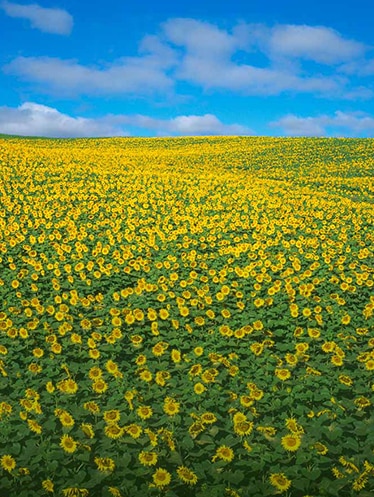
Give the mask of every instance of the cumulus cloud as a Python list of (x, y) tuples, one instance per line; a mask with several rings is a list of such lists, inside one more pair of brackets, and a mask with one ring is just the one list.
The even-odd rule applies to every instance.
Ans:
[(348, 60), (352, 60), (364, 54), (366, 49), (364, 45), (356, 41), (347, 39), (342, 36), (336, 31), (330, 28), (321, 26), (295, 25), (279, 25), (274, 27), (271, 31), (269, 42), (269, 47), (270, 53), (289, 57), (307, 59), (323, 64), (338, 64)]
[(134, 128), (140, 130), (140, 134), (163, 136), (231, 135), (243, 135), (252, 133), (249, 128), (236, 124), (224, 124), (213, 114), (197, 115), (184, 115), (169, 119), (156, 119), (152, 117), (143, 115), (107, 115), (100, 118), (92, 119), (81, 117), (73, 117), (60, 112), (55, 108), (31, 102), (27, 102), (16, 108), (6, 107), (0, 107), (0, 133), (21, 135), (26, 136), (62, 137), (125, 136), (132, 134), (130, 130)]
[(168, 119), (157, 119), (147, 116), (142, 115), (126, 116), (113, 116), (113, 120), (117, 122), (149, 130), (154, 132), (159, 136), (177, 136), (218, 135), (248, 135), (254, 133), (248, 127), (237, 124), (223, 124), (214, 114), (206, 114), (204, 115), (183, 115)]
[(329, 135), (350, 136), (374, 136), (374, 117), (361, 112), (348, 112), (336, 111), (334, 115), (330, 116), (325, 114), (313, 117), (302, 117), (291, 114), (287, 115), (276, 121), (270, 123), (270, 127), (277, 127), (281, 128), (284, 134), (290, 136), (325, 136)]
[[(228, 30), (211, 23), (187, 18), (173, 18), (162, 24), (158, 34), (145, 36), (139, 45), (138, 55), (120, 58), (110, 64), (93, 67), (71, 60), (47, 57), (19, 57), (10, 62), (4, 69), (7, 73), (37, 84), (40, 91), (62, 94), (111, 95), (130, 94), (140, 96), (155, 93), (168, 94), (180, 84), (187, 83), (203, 90), (232, 92), (238, 94), (258, 96), (278, 95), (285, 92), (308, 93), (323, 97), (349, 99), (370, 98), (374, 95), (370, 88), (352, 86), (349, 75), (338, 68), (351, 63), (365, 53), (366, 47), (356, 41), (347, 39), (331, 28), (302, 25), (278, 25), (271, 27), (261, 24), (239, 24)], [(308, 61), (313, 61), (312, 68)]]
[(63, 35), (68, 35), (71, 33), (73, 25), (73, 17), (65, 10), (58, 8), (46, 8), (42, 7), (37, 4), (32, 4), (24, 5), (5, 1), (0, 4), (0, 6), (8, 16), (15, 18), (20, 18), (29, 20), (32, 27), (41, 31), (48, 33)]
[[(238, 24), (230, 32), (212, 24), (191, 19), (172, 19), (162, 25), (163, 33), (167, 41), (182, 51), (181, 58), (175, 73), (177, 78), (201, 86), (206, 89), (218, 89), (229, 90), (249, 95), (277, 95), (286, 91), (313, 93), (326, 96), (344, 96), (347, 79), (338, 75), (326, 76), (319, 74), (308, 74), (293, 63), (293, 59), (309, 59), (322, 64), (334, 64), (351, 59), (364, 52), (364, 46), (354, 41), (347, 40), (332, 29), (321, 27), (282, 25), (271, 28), (261, 24)], [(250, 62), (259, 54), (265, 55), (268, 61), (266, 65), (260, 66)], [(237, 63), (234, 58), (238, 52), (244, 53), (248, 63)]]
[(4, 67), (4, 71), (10, 74), (14, 74), (28, 81), (41, 84), (44, 89), (62, 94), (111, 95), (116, 94), (125, 94), (130, 93), (140, 95), (148, 94), (154, 92), (171, 90), (174, 84), (173, 80), (164, 72), (166, 63), (164, 57), (154, 54), (135, 57), (126, 57), (118, 60), (109, 67), (91, 67), (80, 64), (75, 61), (49, 57), (18, 57)]
[(89, 119), (81, 117), (74, 117), (64, 114), (53, 108), (35, 103), (31, 102), (27, 102), (16, 108), (6, 107), (0, 107), (0, 133), (13, 134), (25, 136), (68, 137), (112, 136), (124, 135), (123, 131), (102, 119)]

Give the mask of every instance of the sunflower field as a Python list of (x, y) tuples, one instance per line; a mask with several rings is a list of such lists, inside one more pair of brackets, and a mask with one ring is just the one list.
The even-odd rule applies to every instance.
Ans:
[(32, 139), (0, 138), (0, 497), (264, 497), (278, 495), (290, 497), (371, 497), (374, 490), (374, 293), (373, 288), (374, 140), (241, 137), (199, 138)]

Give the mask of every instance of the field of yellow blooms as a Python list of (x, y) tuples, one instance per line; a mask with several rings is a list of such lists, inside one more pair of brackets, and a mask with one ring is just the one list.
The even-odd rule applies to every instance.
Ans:
[(280, 494), (291, 497), (370, 497), (374, 488), (374, 376), (373, 289), (374, 139), (301, 139), (222, 137), (214, 138), (142, 139), (125, 138), (64, 140), (0, 138), (0, 497), (150, 497), (265, 497)]

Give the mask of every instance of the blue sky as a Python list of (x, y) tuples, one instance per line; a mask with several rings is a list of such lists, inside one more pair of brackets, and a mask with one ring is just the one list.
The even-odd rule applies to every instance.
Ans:
[(374, 136), (374, 33), (372, 27), (374, 4), (371, 0), (339, 0), (304, 2), (292, 0), (250, 0), (168, 1), (140, 0), (133, 2), (115, 0), (93, 3), (68, 0), (0, 1), (0, 133), (51, 136), (118, 136), (241, 135), (307, 136)]

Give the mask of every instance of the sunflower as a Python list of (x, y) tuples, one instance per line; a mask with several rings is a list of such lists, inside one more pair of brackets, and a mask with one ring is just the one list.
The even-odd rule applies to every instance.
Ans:
[(147, 466), (152, 466), (156, 464), (158, 459), (157, 453), (153, 452), (141, 451), (138, 457), (139, 460), (142, 465)]
[(135, 362), (137, 366), (142, 366), (146, 363), (147, 359), (145, 355), (144, 354), (140, 354), (136, 359)]
[(194, 391), (197, 395), (201, 395), (206, 389), (206, 387), (201, 383), (199, 382), (194, 385)]
[(135, 439), (139, 438), (143, 430), (142, 429), (139, 425), (133, 424), (131, 424), (124, 427), (125, 432), (133, 438)]
[(94, 461), (97, 466), (98, 470), (102, 472), (113, 472), (115, 468), (115, 464), (113, 460), (110, 458), (105, 458), (95, 457)]
[(191, 437), (194, 439), (201, 433), (205, 431), (205, 427), (206, 428), (204, 424), (200, 422), (194, 422), (189, 428), (188, 430)]
[(87, 423), (84, 423), (80, 425), (81, 430), (82, 430), (86, 437), (92, 439), (94, 436), (95, 434), (92, 425)]
[(271, 474), (269, 480), (272, 486), (273, 485), (278, 490), (281, 492), (285, 492), (286, 491), (290, 488), (291, 484), (291, 480), (290, 480), (282, 473), (278, 473), (274, 474)]
[(40, 348), (35, 348), (35, 350), (34, 348), (32, 352), (34, 356), (34, 357), (39, 358), (40, 358), (44, 355), (44, 351)]
[(151, 372), (152, 371), (146, 370), (148, 369), (143, 369), (140, 373), (139, 375), (140, 379), (148, 383), (152, 381), (153, 376)]
[(205, 424), (211, 424), (216, 422), (217, 420), (217, 418), (213, 413), (209, 412), (204, 412), (200, 417), (201, 422), (202, 422)]
[(337, 355), (333, 355), (331, 358), (331, 363), (335, 366), (341, 366), (343, 365), (343, 361), (342, 357), (341, 357)]
[(74, 426), (75, 422), (73, 417), (67, 412), (66, 411), (62, 411), (59, 415), (60, 423), (61, 421), (62, 426), (66, 427), (70, 427)]
[(160, 468), (159, 467), (153, 475), (152, 475), (154, 483), (156, 486), (161, 488), (168, 485), (170, 483), (171, 479), (171, 475), (167, 470)]
[(141, 419), (145, 420), (151, 417), (153, 413), (152, 408), (149, 406), (142, 406), (138, 408), (136, 412)]
[(293, 433), (298, 435), (304, 433), (304, 429), (300, 426), (294, 418), (287, 418), (286, 421), (286, 428), (292, 432)]
[(164, 342), (157, 342), (152, 348), (152, 352), (157, 358), (165, 353), (165, 347), (163, 343)]
[(95, 360), (99, 358), (100, 356), (100, 351), (97, 349), (91, 349), (90, 348), (89, 353), (90, 358), (95, 359)]
[(290, 371), (287, 369), (276, 368), (275, 371), (275, 376), (281, 380), (283, 381), (288, 380), (291, 376), (291, 371)]
[(289, 434), (282, 437), (281, 442), (282, 445), (285, 450), (293, 452), (297, 450), (300, 447), (301, 443), (301, 438), (298, 436), (294, 434)]
[(116, 375), (118, 375), (119, 371), (118, 369), (118, 365), (113, 361), (112, 360), (108, 360), (105, 365), (106, 370), (111, 374)]
[(150, 429), (148, 428), (147, 427), (144, 431), (148, 437), (151, 445), (154, 447), (157, 446), (158, 442), (158, 438), (157, 434)]
[(363, 396), (359, 397), (354, 400), (354, 404), (359, 408), (362, 409), (371, 405), (371, 401), (367, 398)]
[(323, 444), (319, 442), (316, 442), (313, 447), (314, 447), (318, 454), (323, 455), (324, 455), (328, 452), (328, 448)]
[(92, 385), (92, 388), (96, 393), (101, 394), (105, 392), (108, 388), (108, 387), (107, 383), (103, 380), (101, 379), (97, 379), (99, 380), (94, 381)]
[(180, 480), (189, 485), (194, 485), (196, 484), (198, 480), (197, 475), (190, 470), (190, 469), (185, 466), (179, 466), (177, 469), (177, 474)]
[(173, 416), (177, 414), (180, 410), (180, 403), (176, 402), (173, 398), (167, 397), (166, 396), (164, 403), (163, 409), (166, 414), (170, 416)]
[(72, 437), (66, 434), (65, 434), (61, 437), (60, 446), (62, 447), (65, 452), (72, 453), (76, 451), (78, 444)]
[(161, 308), (163, 309), (160, 309), (159, 313), (160, 319), (165, 320), (169, 317), (169, 313), (167, 309)]
[(118, 488), (114, 487), (108, 487), (108, 490), (113, 497), (122, 497), (122, 495), (120, 491), (119, 492)]
[(174, 363), (178, 363), (181, 362), (181, 352), (179, 350), (175, 349), (174, 348), (171, 352), (171, 358)]
[(8, 472), (10, 472), (14, 470), (16, 466), (16, 462), (14, 458), (10, 455), (3, 455), (0, 460), (0, 464), (3, 469)]
[(373, 371), (374, 369), (374, 359), (369, 359), (369, 360), (365, 362), (365, 368), (369, 371)]
[(212, 462), (214, 462), (218, 459), (220, 459), (226, 462), (230, 462), (233, 460), (234, 456), (234, 452), (230, 447), (223, 445), (219, 447), (218, 447), (215, 454), (212, 458)]
[(85, 402), (83, 405), (84, 409), (88, 410), (89, 411), (93, 414), (97, 414), (100, 413), (100, 409), (99, 405), (96, 402), (92, 401), (88, 401), (90, 402)]
[(32, 420), (28, 419), (27, 422), (30, 429), (32, 431), (38, 434), (41, 434), (42, 430), (42, 427), (34, 420)]
[(112, 439), (116, 439), (121, 438), (124, 432), (124, 429), (119, 426), (119, 425), (115, 423), (111, 423), (105, 427), (104, 432), (107, 437)]
[(103, 417), (105, 422), (109, 424), (113, 423), (117, 423), (120, 419), (120, 411), (117, 409), (111, 409), (113, 410), (105, 411)]
[(251, 352), (257, 356), (261, 355), (261, 354), (263, 351), (264, 347), (262, 343), (256, 342), (250, 346), (250, 350), (253, 351)]
[(43, 489), (47, 491), (48, 492), (54, 492), (54, 486), (53, 482), (49, 479), (42, 481), (42, 485)]
[(325, 342), (321, 347), (322, 351), (326, 353), (330, 353), (333, 352), (336, 346), (337, 345), (333, 342)]
[(347, 375), (339, 375), (339, 381), (343, 384), (350, 387), (353, 383), (353, 381), (351, 377)]
[(252, 432), (253, 428), (253, 422), (245, 421), (243, 421), (236, 424), (234, 424), (234, 430), (237, 435), (242, 436), (248, 435)]
[(97, 380), (102, 377), (103, 373), (101, 369), (97, 366), (93, 366), (88, 372), (88, 377), (93, 381)]

